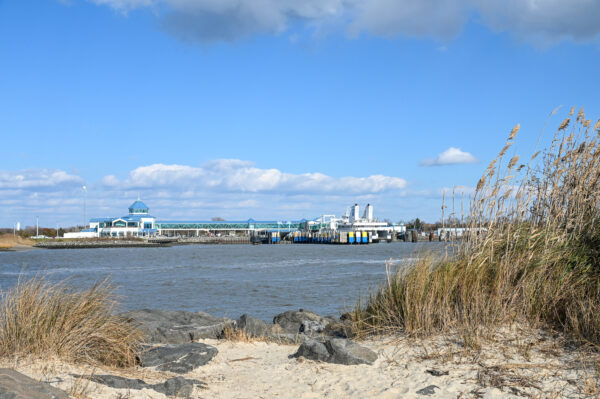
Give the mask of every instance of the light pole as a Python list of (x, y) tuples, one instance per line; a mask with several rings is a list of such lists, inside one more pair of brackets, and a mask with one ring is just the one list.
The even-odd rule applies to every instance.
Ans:
[(84, 195), (83, 208), (83, 227), (85, 230), (86, 224), (86, 204), (87, 192), (87, 188), (84, 184), (82, 188), (83, 190)]
[(36, 216), (36, 237), (40, 238), (39, 237), (39, 216)]

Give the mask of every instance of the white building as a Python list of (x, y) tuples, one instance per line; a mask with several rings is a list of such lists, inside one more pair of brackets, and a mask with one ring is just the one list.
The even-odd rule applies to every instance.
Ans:
[[(144, 237), (156, 235), (157, 231), (155, 228), (155, 217), (148, 214), (149, 208), (142, 201), (138, 199), (130, 206), (128, 215), (116, 218), (94, 218), (90, 220), (89, 228), (82, 230), (79, 234), (86, 234), (85, 239), (90, 236), (86, 235), (91, 233), (91, 237), (116, 237), (120, 238), (129, 237)], [(75, 237), (78, 238), (83, 238), (85, 237)]]

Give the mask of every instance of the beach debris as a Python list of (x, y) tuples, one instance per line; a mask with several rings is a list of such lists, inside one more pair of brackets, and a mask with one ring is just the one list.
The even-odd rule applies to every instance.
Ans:
[(439, 387), (435, 385), (430, 385), (417, 391), (416, 392), (417, 394), (426, 396), (430, 396), (435, 394), (435, 389), (439, 389)]
[(29, 377), (14, 370), (5, 368), (0, 368), (0, 398), (5, 399), (69, 399), (69, 395), (65, 392), (46, 383), (37, 381)]
[(309, 340), (301, 344), (296, 353), (292, 356), (297, 358), (301, 356), (308, 359), (346, 365), (371, 364), (377, 359), (377, 354), (369, 349), (346, 339), (337, 338), (327, 339), (324, 343), (314, 340)]
[(436, 377), (447, 375), (450, 373), (447, 371), (441, 371), (433, 369), (427, 369), (426, 372), (434, 376), (438, 376)]
[(206, 383), (195, 379), (186, 379), (180, 376), (167, 379), (164, 383), (149, 384), (140, 379), (133, 379), (110, 375), (96, 375), (88, 376), (72, 375), (77, 378), (85, 378), (93, 382), (117, 389), (124, 389), (135, 390), (150, 389), (168, 396), (188, 398), (190, 397), (195, 386), (205, 389), (207, 387)]
[(146, 342), (151, 343), (159, 343), (180, 344), (193, 341), (204, 338), (218, 338), (222, 332), (225, 325), (232, 322), (229, 318), (218, 318), (203, 312), (174, 311), (146, 309), (121, 312), (121, 316), (125, 317), (146, 335)]
[(143, 367), (155, 367), (159, 371), (168, 371), (181, 374), (186, 373), (208, 363), (218, 352), (217, 348), (209, 345), (197, 342), (176, 345), (169, 344), (161, 346), (153, 347), (140, 353), (140, 361)]

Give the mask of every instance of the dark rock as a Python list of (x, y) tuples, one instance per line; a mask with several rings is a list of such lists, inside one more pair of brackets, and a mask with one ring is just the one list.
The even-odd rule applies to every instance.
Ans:
[(40, 382), (11, 369), (2, 368), (0, 371), (0, 399), (69, 399), (67, 393), (46, 383)]
[(283, 344), (299, 344), (307, 341), (312, 339), (312, 338), (302, 333), (295, 333), (295, 334), (283, 332), (277, 325), (273, 325), (269, 330), (267, 336), (271, 341)]
[(434, 376), (442, 376), (447, 375), (450, 373), (447, 371), (442, 371), (431, 369), (429, 369), (425, 371)]
[(182, 377), (175, 377), (167, 380), (162, 384), (158, 384), (154, 385), (153, 389), (168, 396), (182, 397), (187, 398), (191, 396), (194, 386), (206, 386), (206, 384), (200, 381), (196, 380), (192, 380), (186, 379)]
[(221, 333), (226, 323), (231, 322), (231, 320), (224, 318), (218, 318), (203, 312), (172, 311), (160, 310), (142, 309), (121, 313), (121, 315), (127, 319), (142, 331), (146, 336), (146, 341), (150, 343), (164, 343), (179, 344), (194, 341), (203, 338), (217, 338)]
[(338, 338), (354, 338), (356, 334), (355, 333), (353, 327), (352, 322), (346, 320), (342, 322), (333, 322), (327, 325), (322, 332), (323, 335)]
[(208, 363), (218, 352), (215, 347), (201, 343), (194, 342), (178, 345), (167, 345), (155, 347), (144, 351), (140, 354), (140, 360), (143, 367), (156, 367), (160, 371), (168, 371), (182, 374), (193, 370), (198, 367)]
[(265, 322), (257, 318), (244, 314), (237, 321), (237, 328), (246, 332), (246, 334), (252, 337), (261, 337), (267, 335), (268, 331), (268, 328)]
[[(186, 398), (190, 397), (195, 386), (207, 387), (205, 383), (201, 381), (193, 379), (186, 379), (182, 377), (174, 377), (167, 380), (163, 383), (149, 384), (142, 380), (138, 379), (130, 379), (117, 376), (107, 375), (83, 376), (82, 377), (94, 382), (118, 389), (132, 389), (136, 390), (147, 389), (152, 389), (157, 392), (162, 393), (168, 396), (182, 397)], [(74, 375), (80, 379), (82, 376)]]
[(421, 389), (416, 392), (417, 394), (426, 396), (430, 396), (435, 394), (435, 389), (439, 389), (439, 387), (435, 385), (430, 385), (426, 387)]
[(152, 385), (147, 383), (140, 379), (131, 379), (118, 376), (108, 375), (96, 375), (88, 376), (74, 375), (74, 377), (79, 378), (85, 378), (93, 382), (108, 386), (109, 387), (117, 389), (129, 389), (140, 390), (146, 388), (152, 388)]
[(377, 354), (367, 348), (345, 339), (333, 338), (321, 343), (314, 340), (309, 340), (301, 344), (298, 350), (293, 356), (298, 357), (302, 356), (309, 359), (347, 365), (372, 364), (377, 358)]
[(377, 354), (371, 350), (355, 343), (355, 342), (345, 339), (333, 338), (325, 342), (325, 345), (331, 356), (330, 362), (335, 363), (348, 365), (365, 364), (372, 364), (377, 358)]
[(302, 356), (308, 359), (319, 361), (323, 361), (327, 362), (330, 358), (330, 354), (326, 347), (323, 343), (313, 340), (308, 340), (300, 345), (297, 351), (293, 356), (298, 357)]
[(315, 313), (302, 309), (298, 311), (288, 311), (280, 314), (274, 317), (273, 323), (279, 326), (286, 333), (296, 334), (302, 332), (308, 334), (318, 332), (322, 332), (328, 324), (336, 321), (336, 319), (332, 317), (323, 317)]

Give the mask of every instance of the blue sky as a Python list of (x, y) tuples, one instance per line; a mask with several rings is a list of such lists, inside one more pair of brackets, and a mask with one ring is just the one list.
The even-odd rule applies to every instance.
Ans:
[(0, 162), (0, 226), (31, 225), (39, 214), (41, 223), (50, 226), (82, 223), (82, 184), (88, 187), (87, 216), (118, 216), (140, 194), (157, 218), (204, 219), (219, 216), (229, 219), (308, 219), (323, 213), (342, 213), (347, 205), (373, 203), (377, 216), (394, 220), (440, 219), (441, 191), (457, 186), (468, 195), (488, 162), (495, 157), (515, 123), (522, 124), (516, 151), (525, 156), (530, 153), (552, 109), (565, 105), (549, 122), (549, 132), (561, 122), (572, 105), (585, 106), (587, 117), (595, 121), (600, 115), (600, 39), (600, 1), (583, 0), (507, 1), (311, 0), (33, 0), (0, 0), (0, 128), (2, 151)]

